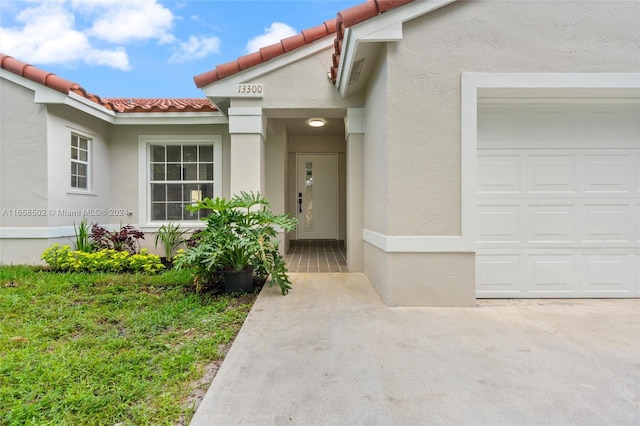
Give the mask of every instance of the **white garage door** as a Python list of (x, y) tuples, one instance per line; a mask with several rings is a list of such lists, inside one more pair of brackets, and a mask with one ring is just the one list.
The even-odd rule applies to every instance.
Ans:
[(640, 125), (638, 99), (634, 101), (583, 101), (575, 105), (536, 102), (501, 104), (489, 103), (478, 105), (478, 181), (477, 185), (478, 233), (476, 275), (477, 297), (572, 297), (640, 297)]

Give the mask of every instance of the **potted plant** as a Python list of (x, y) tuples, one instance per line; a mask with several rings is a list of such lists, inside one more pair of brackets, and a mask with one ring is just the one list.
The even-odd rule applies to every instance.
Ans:
[(179, 224), (175, 224), (170, 221), (169, 223), (160, 227), (155, 237), (155, 247), (157, 248), (159, 242), (162, 242), (164, 249), (165, 257), (161, 259), (166, 268), (171, 268), (174, 254), (178, 247), (187, 240), (183, 237), (189, 230), (181, 230)]
[(196, 284), (199, 289), (202, 284), (212, 281), (217, 273), (223, 274), (226, 292), (231, 293), (239, 291), (253, 291), (253, 278), (254, 272), (264, 276), (270, 275), (269, 285), (278, 284), (283, 295), (291, 288), (287, 273), (286, 265), (278, 250), (276, 225), (288, 232), (296, 228), (297, 220), (286, 215), (277, 215), (270, 211), (268, 201), (259, 194), (242, 192), (229, 200), (221, 198), (212, 199), (206, 198), (193, 206), (187, 207), (190, 211), (205, 210), (211, 213), (203, 219), (206, 223), (206, 228), (198, 232), (193, 245), (174, 257), (175, 265), (179, 267), (192, 266), (196, 271)]

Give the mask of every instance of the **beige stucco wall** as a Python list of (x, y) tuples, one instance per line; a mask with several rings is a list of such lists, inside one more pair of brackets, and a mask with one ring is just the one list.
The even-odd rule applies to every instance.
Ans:
[[(337, 109), (343, 109), (361, 102), (360, 98), (343, 99), (333, 85), (331, 81), (327, 76), (330, 66), (330, 62), (333, 46), (327, 48), (254, 79), (253, 82), (262, 82), (265, 88), (265, 95), (260, 105), (266, 110), (273, 109), (300, 109), (304, 108)], [(242, 99), (234, 99), (234, 106), (242, 106)]]
[(401, 42), (388, 44), (387, 55), (388, 64), (389, 134), (389, 233), (395, 235), (460, 235), (460, 81), (462, 72), (640, 72), (640, 2), (634, 1), (460, 1), (408, 22), (403, 27), (404, 37)]
[[(0, 238), (0, 262), (5, 264), (16, 263), (38, 263), (40, 253), (47, 247), (47, 240), (21, 239), (10, 238), (4, 231), (12, 228), (35, 228), (46, 227), (48, 222), (48, 212), (46, 142), (47, 130), (46, 106), (34, 104), (34, 92), (26, 88), (4, 79), (0, 79), (0, 227), (5, 238)], [(36, 216), (24, 215), (17, 210), (30, 209), (38, 213)]]
[(0, 227), (47, 226), (47, 215), (29, 216), (16, 215), (14, 209), (48, 209), (47, 182), (47, 159), (46, 155), (47, 129), (46, 106), (34, 104), (34, 92), (28, 89), (0, 78), (0, 210), (5, 210), (4, 214), (0, 214)]
[(364, 227), (380, 233), (386, 234), (388, 229), (389, 211), (389, 166), (388, 162), (389, 128), (389, 101), (387, 96), (388, 82), (388, 65), (386, 55), (382, 52), (375, 69), (366, 94), (365, 113), (364, 160)]
[(469, 306), (475, 303), (475, 289), (473, 285), (475, 278), (475, 255), (471, 253), (387, 253), (369, 244), (365, 244), (365, 270), (376, 290), (387, 306)]

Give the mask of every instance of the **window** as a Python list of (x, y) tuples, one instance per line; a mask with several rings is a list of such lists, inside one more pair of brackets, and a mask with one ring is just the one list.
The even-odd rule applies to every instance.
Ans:
[(71, 187), (75, 189), (88, 190), (89, 188), (89, 179), (90, 139), (75, 134), (71, 134)]
[(202, 211), (191, 213), (184, 208), (206, 197), (214, 198), (214, 172), (216, 165), (214, 158), (214, 143), (186, 144), (165, 144), (151, 143), (149, 147), (150, 200), (151, 204), (150, 215), (152, 221), (189, 220), (197, 220), (207, 214)]

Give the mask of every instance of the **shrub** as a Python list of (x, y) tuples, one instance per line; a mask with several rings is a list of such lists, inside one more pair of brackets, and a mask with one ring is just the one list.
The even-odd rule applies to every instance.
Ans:
[(242, 192), (229, 200), (221, 198), (211, 199), (207, 198), (186, 209), (193, 211), (203, 210), (212, 212), (204, 220), (208, 226), (192, 237), (193, 245), (187, 243), (188, 249), (180, 252), (173, 258), (177, 267), (190, 267), (195, 269), (197, 286), (211, 281), (215, 275), (221, 271), (240, 271), (251, 267), (261, 276), (270, 276), (269, 286), (278, 284), (284, 296), (289, 291), (291, 283), (287, 275), (286, 263), (278, 251), (278, 246), (276, 226), (288, 231), (295, 229), (297, 220), (284, 214), (276, 215), (270, 210), (268, 201), (259, 194)]
[(42, 258), (49, 266), (53, 271), (72, 272), (135, 272), (156, 273), (164, 269), (159, 256), (147, 253), (146, 249), (142, 249), (139, 253), (132, 254), (127, 251), (120, 251), (112, 249), (103, 249), (95, 252), (89, 253), (78, 250), (72, 250), (70, 246), (66, 245), (62, 246), (58, 244), (54, 244), (43, 252)]
[(122, 226), (120, 230), (116, 231), (109, 231), (102, 227), (96, 224), (92, 225), (90, 238), (94, 241), (98, 249), (112, 249), (118, 251), (126, 251), (132, 254), (138, 253), (140, 251), (139, 244), (139, 240), (144, 238), (144, 233), (130, 225)]
[(159, 242), (161, 241), (164, 247), (166, 260), (170, 262), (172, 259), (174, 251), (182, 244), (186, 242), (184, 236), (189, 230), (181, 230), (179, 224), (175, 224), (172, 222), (169, 223), (160, 227), (155, 237), (155, 246), (157, 247)]

